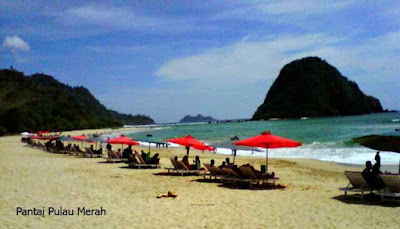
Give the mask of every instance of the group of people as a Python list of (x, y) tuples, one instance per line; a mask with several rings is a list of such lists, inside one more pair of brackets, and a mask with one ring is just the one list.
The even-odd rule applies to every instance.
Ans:
[[(238, 166), (233, 163), (230, 163), (230, 159), (228, 158), (226, 158), (218, 168), (222, 169), (224, 168), (228, 169), (232, 169), (235, 172), (240, 176), (243, 176), (242, 172), (239, 168)], [(244, 164), (241, 166), (244, 166), (249, 167), (256, 176), (261, 177), (266, 176), (264, 177), (273, 178), (275, 177), (275, 173), (273, 172), (270, 174), (268, 174), (262, 171), (255, 169), (252, 165), (248, 164)], [(215, 166), (215, 160), (213, 159), (211, 159), (210, 164), (211, 166)]]
[(368, 185), (372, 188), (377, 189), (383, 188), (384, 186), (384, 184), (380, 176), (381, 172), (380, 170), (381, 164), (380, 156), (379, 154), (380, 152), (378, 151), (375, 156), (375, 163), (376, 164), (372, 165), (371, 161), (366, 161), (366, 167), (362, 172), (363, 177), (366, 181)]
[[(201, 162), (199, 158), (200, 157), (196, 155), (195, 158), (195, 160), (193, 160), (193, 164), (190, 164), (189, 162), (189, 158), (187, 153), (182, 159), (183, 160), (181, 160), (184, 165), (191, 170), (199, 170), (203, 169), (201, 167)], [(178, 156), (176, 156), (173, 158), (177, 161), (179, 160)]]
[[(137, 150), (133, 150), (131, 145), (130, 145), (122, 151), (121, 151), (120, 147), (117, 151), (116, 154), (118, 158), (123, 158), (128, 159), (129, 164), (130, 163), (142, 163), (139, 157), (141, 157), (146, 164), (159, 164), (159, 154), (157, 153), (152, 156), (150, 152), (146, 153), (142, 149), (140, 154)], [(109, 151), (107, 152), (112, 152), (112, 148), (110, 144), (108, 144), (105, 148)]]

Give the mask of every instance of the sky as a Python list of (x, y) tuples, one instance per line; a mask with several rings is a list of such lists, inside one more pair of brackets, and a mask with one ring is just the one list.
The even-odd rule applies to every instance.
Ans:
[(109, 108), (119, 112), (148, 115), (158, 122), (176, 122), (188, 114), (192, 115), (203, 114), (219, 119), (250, 118), (264, 99), (268, 90), (284, 65), (294, 60), (309, 56), (318, 56), (337, 68), (344, 76), (357, 83), (362, 91), (379, 99), (384, 108), (400, 110), (400, 1), (356, 1), (352, 0), (332, 1), (325, 0), (259, 1), (211, 1), (205, 0), (189, 1), (159, 0), (113, 1), (32, 1), (6, 0), (0, 2), (0, 69), (12, 66), (26, 74), (43, 73), (54, 76), (58, 80), (73, 86), (81, 85), (89, 89), (99, 101)]

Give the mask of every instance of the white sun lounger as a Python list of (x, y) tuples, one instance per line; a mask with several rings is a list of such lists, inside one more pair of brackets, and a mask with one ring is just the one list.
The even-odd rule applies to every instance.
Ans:
[(363, 202), (364, 198), (364, 193), (370, 191), (368, 192), (373, 192), (373, 191), (369, 186), (363, 177), (361, 172), (345, 171), (345, 174), (349, 181), (349, 183), (346, 187), (338, 189), (345, 192), (345, 196), (347, 196), (347, 192), (354, 192), (361, 193), (361, 199)]
[[(381, 174), (380, 176), (382, 179), (386, 187), (383, 190), (376, 193), (377, 194), (381, 196), (381, 200), (384, 201), (384, 197), (392, 197), (399, 198), (400, 196), (400, 175), (398, 174)], [(396, 199), (389, 199), (391, 200), (395, 200), (396, 202)]]

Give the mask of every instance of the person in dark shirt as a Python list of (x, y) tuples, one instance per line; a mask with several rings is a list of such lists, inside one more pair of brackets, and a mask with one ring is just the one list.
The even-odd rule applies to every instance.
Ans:
[(106, 147), (107, 151), (111, 151), (112, 149), (112, 147), (110, 143), (108, 143)]
[(124, 148), (123, 154), (123, 158), (129, 158), (129, 154), (130, 156), (133, 152), (132, 147), (130, 144), (125, 150)]
[(371, 174), (372, 165), (371, 161), (367, 161), (365, 165), (366, 166), (364, 170), (362, 171), (362, 175), (364, 179), (370, 187), (371, 186), (372, 186)]
[(215, 165), (215, 160), (213, 159), (210, 160), (210, 164), (213, 168)]
[(158, 153), (154, 154), (154, 155), (150, 160), (150, 164), (159, 164), (159, 159), (160, 161), (159, 154)]
[(191, 167), (188, 160), (188, 156), (186, 154), (182, 159), (183, 164), (187, 165), (185, 166), (190, 169)]

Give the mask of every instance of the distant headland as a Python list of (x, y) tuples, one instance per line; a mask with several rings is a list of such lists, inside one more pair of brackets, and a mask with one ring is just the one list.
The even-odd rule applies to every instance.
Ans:
[(324, 116), (353, 115), (357, 115), (371, 113), (383, 112), (381, 104), (379, 100), (371, 96), (366, 95), (361, 91), (356, 83), (347, 79), (337, 69), (318, 57), (307, 57), (302, 59), (293, 61), (282, 68), (277, 78), (270, 88), (264, 101), (257, 109), (252, 118), (254, 120), (277, 118), (294, 118)]
[(119, 127), (125, 124), (133, 125), (148, 124), (153, 124), (154, 120), (145, 115), (131, 115), (123, 114), (108, 109), (103, 105), (93, 96), (89, 90), (82, 86), (74, 87), (61, 83), (51, 76), (43, 74), (35, 74), (30, 76), (26, 76), (22, 73), (12, 68), (0, 70), (0, 134), (28, 131), (33, 132), (46, 129), (54, 131), (81, 129), (101, 128), (108, 127)]

